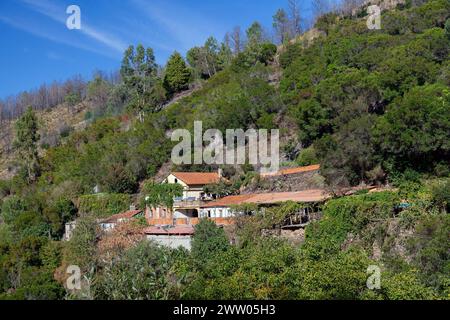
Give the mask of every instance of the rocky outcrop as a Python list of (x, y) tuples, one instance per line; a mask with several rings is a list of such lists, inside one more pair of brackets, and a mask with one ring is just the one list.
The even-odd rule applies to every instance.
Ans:
[(362, 10), (372, 5), (376, 5), (380, 7), (381, 11), (390, 10), (395, 9), (398, 5), (402, 5), (406, 4), (406, 0), (364, 0), (361, 5), (356, 8), (355, 7), (352, 11), (352, 15), (355, 16), (359, 14)]

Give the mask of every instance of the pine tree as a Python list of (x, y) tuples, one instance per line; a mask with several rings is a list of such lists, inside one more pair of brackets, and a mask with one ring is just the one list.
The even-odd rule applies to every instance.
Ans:
[(164, 84), (165, 88), (171, 93), (176, 93), (181, 91), (187, 88), (190, 78), (191, 73), (184, 60), (178, 52), (174, 52), (168, 61), (166, 67), (165, 71)]
[(279, 9), (273, 17), (273, 26), (275, 30), (277, 36), (279, 40), (282, 44), (289, 40), (290, 36), (289, 27), (289, 21), (286, 13), (284, 9)]
[(229, 45), (229, 42), (225, 41), (221, 44), (218, 55), (218, 65), (221, 70), (222, 70), (229, 66), (231, 63), (233, 56), (232, 51)]
[(160, 106), (165, 100), (165, 92), (161, 92), (161, 87), (157, 74), (157, 69), (158, 67), (155, 60), (153, 49), (149, 48), (144, 48), (140, 43), (135, 50), (134, 46), (130, 46), (125, 52), (121, 67), (120, 73), (130, 97), (129, 108), (140, 115), (147, 111), (153, 112), (158, 110)]
[(18, 119), (15, 125), (16, 137), (14, 144), (14, 146), (17, 150), (21, 161), (26, 171), (27, 179), (29, 183), (35, 181), (39, 174), (40, 169), (37, 144), (40, 138), (38, 131), (38, 123), (37, 118), (31, 107), (28, 107), (27, 111)]
[(259, 44), (263, 42), (263, 31), (262, 27), (259, 22), (254, 22), (247, 30), (246, 32), (247, 36), (247, 42), (248, 40), (247, 47), (250, 48), (254, 48), (258, 46)]

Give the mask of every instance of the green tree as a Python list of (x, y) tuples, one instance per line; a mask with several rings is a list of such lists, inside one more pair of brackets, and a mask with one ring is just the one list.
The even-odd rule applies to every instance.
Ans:
[(64, 98), (64, 102), (71, 107), (75, 106), (76, 104), (81, 102), (81, 98), (79, 94), (73, 93), (71, 93), (65, 96), (67, 97)]
[(232, 51), (229, 44), (227, 42), (223, 42), (220, 46), (219, 51), (217, 55), (217, 62), (220, 69), (222, 70), (229, 66), (230, 66), (233, 56)]
[(440, 84), (435, 84), (414, 88), (402, 98), (397, 100), (388, 108), (388, 112), (383, 116), (379, 118), (374, 129), (374, 136), (377, 144), (384, 153), (384, 158), (395, 160), (400, 171), (402, 167), (408, 166), (424, 170), (434, 169), (429, 164), (442, 159), (448, 159), (450, 155), (450, 130), (450, 116), (448, 111), (450, 104), (450, 94), (447, 88)]
[(319, 162), (316, 151), (313, 146), (312, 146), (302, 150), (296, 160), (296, 163), (301, 166), (305, 166), (317, 164)]
[(205, 42), (204, 46), (200, 47), (194, 47), (188, 51), (186, 57), (189, 64), (196, 72), (200, 76), (204, 78), (209, 78), (220, 70), (219, 61), (219, 54), (220, 50), (219, 45), (217, 41), (214, 37), (209, 37)]
[(262, 27), (259, 22), (255, 22), (247, 29), (246, 33), (247, 37), (247, 47), (251, 49), (256, 47), (263, 42), (263, 31)]
[(181, 197), (183, 193), (183, 187), (178, 184), (170, 184), (166, 183), (158, 184), (151, 181), (144, 184), (143, 189), (143, 194), (145, 195), (144, 202), (145, 205), (149, 205), (152, 207), (164, 206), (168, 208), (173, 208), (174, 197)]
[(38, 153), (38, 142), (40, 138), (38, 131), (38, 121), (36, 115), (30, 106), (25, 113), (18, 119), (15, 125), (16, 139), (14, 145), (18, 152), (19, 159), (24, 165), (26, 172), (26, 176), (29, 183), (35, 181), (40, 172), (40, 165)]
[(97, 257), (96, 253), (97, 251), (96, 245), (97, 239), (97, 223), (95, 219), (91, 217), (85, 217), (77, 220), (76, 228), (74, 230), (71, 238), (64, 249), (63, 260), (68, 265), (78, 265), (82, 270), (87, 271), (95, 265)]
[(176, 93), (181, 91), (187, 89), (191, 74), (190, 71), (181, 55), (176, 51), (169, 59), (166, 66), (165, 70), (164, 85), (168, 92), (172, 93)]
[(277, 36), (280, 43), (283, 44), (289, 40), (290, 38), (289, 24), (289, 20), (287, 15), (284, 9), (278, 9), (276, 13), (273, 17), (273, 26), (275, 30)]
[(432, 289), (425, 286), (419, 281), (418, 270), (413, 270), (397, 273), (384, 273), (382, 276), (382, 285), (380, 294), (384, 299), (393, 300), (432, 300), (437, 298), (436, 294)]
[(299, 104), (298, 108), (292, 109), (292, 115), (296, 118), (299, 130), (299, 138), (305, 146), (309, 146), (317, 139), (321, 137), (325, 134), (331, 132), (330, 110), (328, 108), (324, 107), (315, 99), (312, 99), (303, 101)]
[(183, 261), (187, 259), (187, 252), (182, 250), (172, 250), (168, 248), (159, 246), (149, 241), (143, 241), (112, 259), (101, 265), (101, 270), (95, 276), (93, 291), (96, 299), (107, 299), (116, 300), (118, 299), (151, 300), (181, 299), (181, 290), (186, 280), (182, 272), (179, 272), (178, 267)]
[(87, 88), (87, 98), (93, 105), (94, 110), (93, 110), (95, 114), (101, 115), (105, 113), (107, 106), (108, 101), (112, 90), (112, 85), (107, 81), (100, 75), (96, 75), (94, 80), (90, 81)]
[(154, 53), (152, 48), (144, 48), (140, 43), (134, 50), (134, 46), (130, 46), (125, 52), (120, 71), (123, 80), (125, 85), (128, 90), (129, 100), (129, 107), (135, 112), (140, 113), (148, 111), (153, 112), (159, 110), (159, 107), (165, 102), (165, 93), (162, 89), (162, 85), (157, 76), (157, 65), (155, 59)]
[(191, 251), (192, 257), (198, 267), (204, 266), (212, 257), (229, 249), (230, 246), (224, 231), (223, 229), (218, 227), (215, 223), (211, 221), (206, 219), (202, 219), (199, 224), (195, 228), (195, 232), (192, 241), (192, 249)]

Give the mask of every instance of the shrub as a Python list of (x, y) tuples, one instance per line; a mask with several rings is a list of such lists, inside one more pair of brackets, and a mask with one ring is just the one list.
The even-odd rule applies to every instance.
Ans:
[(80, 196), (79, 200), (78, 209), (81, 216), (85, 216), (88, 215), (99, 218), (107, 217), (124, 211), (129, 208), (131, 201), (130, 195), (124, 194), (109, 194), (101, 193), (103, 194), (89, 195)]
[(450, 211), (450, 180), (448, 177), (447, 179), (439, 181), (432, 185), (431, 192), (432, 196), (432, 200), (436, 206), (442, 210), (445, 210), (448, 214)]
[(75, 93), (72, 93), (67, 95), (66, 96), (64, 100), (66, 104), (67, 103), (70, 106), (74, 106), (80, 102), (81, 102), (81, 96)]
[(114, 299), (157, 300), (180, 299), (180, 289), (185, 281), (182, 275), (177, 275), (177, 264), (186, 258), (186, 252), (181, 250), (172, 250), (147, 241), (143, 241), (136, 246), (124, 252), (110, 262), (103, 265), (102, 271), (97, 274), (93, 290), (96, 299)]
[(192, 240), (192, 249), (191, 253), (196, 265), (201, 269), (213, 256), (218, 254), (229, 249), (229, 244), (224, 232), (223, 229), (219, 228), (215, 223), (211, 221), (206, 219), (202, 219), (199, 224), (195, 228), (195, 233)]
[(296, 160), (297, 164), (301, 166), (306, 166), (316, 164), (319, 162), (315, 149), (312, 146), (310, 147), (302, 150)]

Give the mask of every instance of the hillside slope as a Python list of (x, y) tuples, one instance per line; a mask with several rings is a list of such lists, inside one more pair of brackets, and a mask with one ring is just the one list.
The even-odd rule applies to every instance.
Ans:
[[(59, 105), (50, 109), (42, 111), (38, 111), (37, 115), (39, 119), (39, 134), (41, 138), (39, 143), (41, 156), (45, 153), (45, 149), (56, 146), (61, 143), (61, 139), (69, 135), (71, 131), (76, 131), (83, 130), (87, 124), (84, 119), (87, 108), (88, 102), (83, 102), (74, 106), (69, 106), (66, 104)], [(15, 163), (17, 156), (14, 151), (13, 144), (15, 138), (14, 129), (15, 121), (4, 121), (0, 130), (1, 134), (0, 141), (0, 180), (11, 179), (16, 172), (17, 165)]]
[[(55, 269), (77, 264), (94, 279), (89, 298), (188, 299), (447, 299), (449, 294), (449, 227), (450, 91), (450, 3), (446, 0), (431, 0), (419, 5), (408, 4), (383, 13), (383, 29), (368, 30), (364, 13), (345, 16), (329, 13), (317, 19), (315, 40), (309, 42), (306, 36), (286, 46), (276, 58), (276, 45), (256, 41), (234, 56), (211, 76), (196, 70), (201, 87), (165, 105), (189, 86), (189, 70), (179, 54), (173, 54), (172, 65), (172, 79), (151, 64), (132, 69), (134, 48), (127, 49), (122, 67), (123, 81), (115, 85), (100, 78), (93, 79), (88, 101), (96, 101), (99, 112), (89, 118), (83, 104), (73, 113), (61, 107), (39, 116), (41, 135), (62, 136), (55, 144), (51, 143), (39, 155), (34, 175), (29, 174), (25, 159), (18, 159), (17, 175), (0, 181), (0, 298), (37, 299), (61, 299), (66, 291), (54, 278)], [(173, 144), (169, 136), (173, 130), (183, 128), (193, 131), (194, 121), (202, 121), (204, 129), (280, 129), (282, 167), (320, 163), (325, 181), (310, 177), (310, 181), (332, 189), (367, 184), (394, 185), (397, 190), (376, 194), (359, 194), (329, 201), (322, 209), (323, 219), (307, 226), (303, 244), (295, 245), (263, 234), (264, 230), (279, 229), (281, 222), (305, 208), (293, 203), (286, 203), (237, 221), (237, 245), (231, 245), (222, 230), (206, 222), (198, 229), (191, 253), (159, 247), (145, 242), (135, 246), (135, 234), (131, 234), (132, 241), (120, 238), (105, 252), (99, 252), (96, 219), (125, 210), (132, 198), (143, 199), (142, 187), (170, 170), (215, 171), (218, 165), (171, 165), (170, 158)], [(231, 184), (211, 186), (225, 193), (238, 192), (246, 187), (258, 190), (258, 166), (221, 166)], [(367, 266), (376, 264), (383, 270), (383, 290), (373, 291), (366, 288)], [(61, 242), (65, 223), (78, 219), (77, 231), (70, 242)], [(79, 129), (67, 130), (63, 125)], [(84, 127), (86, 117), (90, 124)]]

